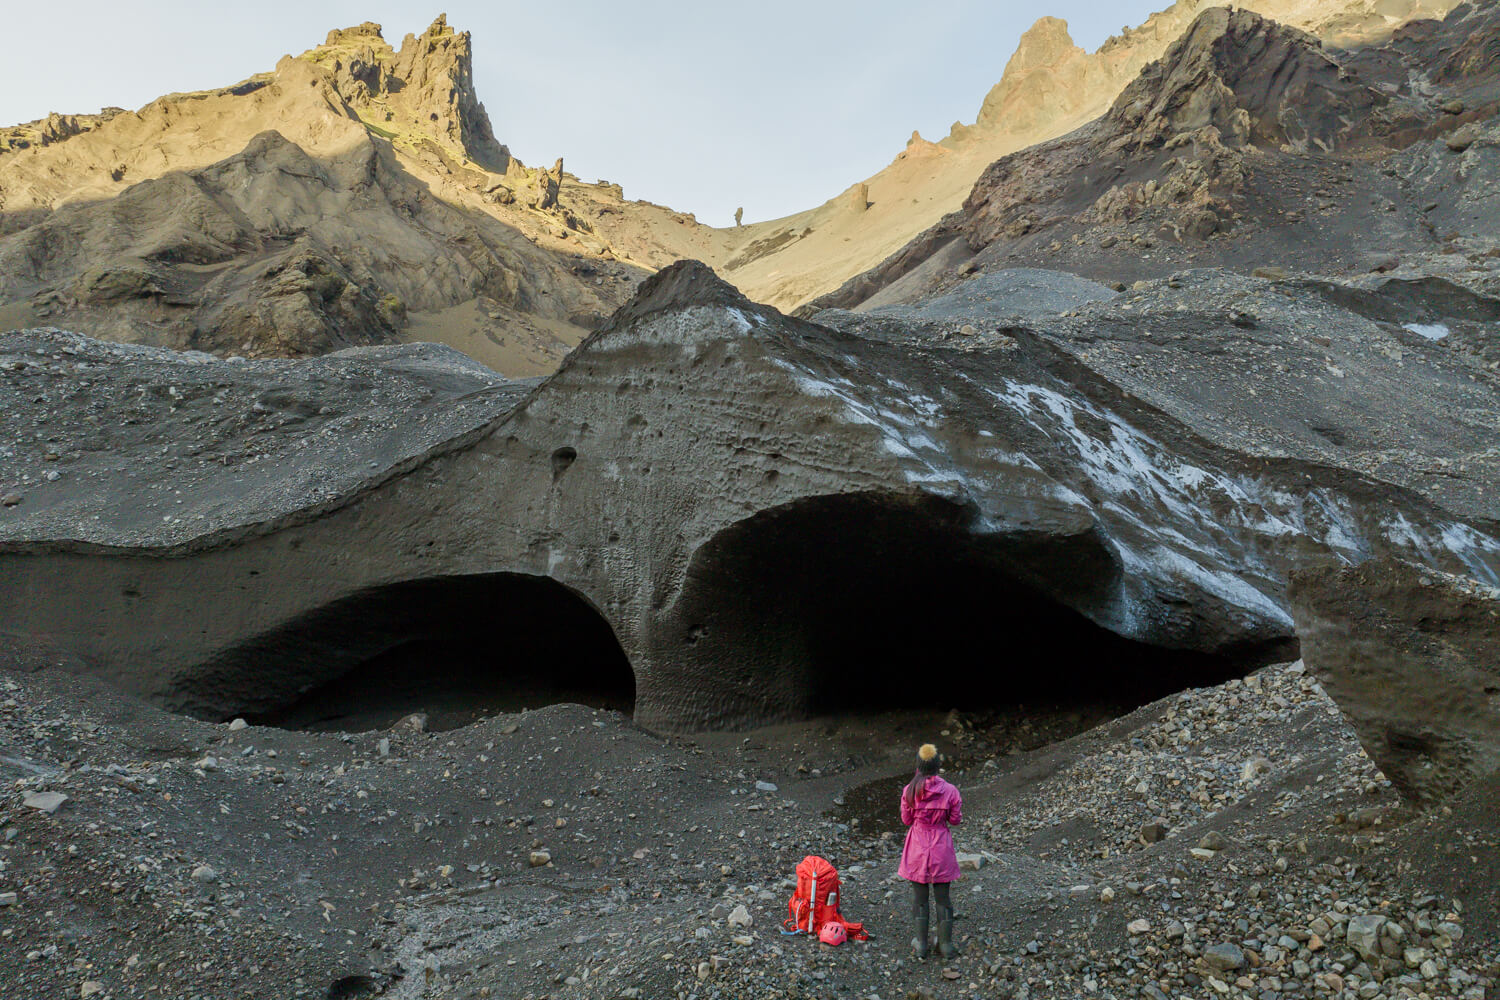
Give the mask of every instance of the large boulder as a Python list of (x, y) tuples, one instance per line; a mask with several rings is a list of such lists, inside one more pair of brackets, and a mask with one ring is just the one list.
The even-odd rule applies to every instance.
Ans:
[(1500, 588), (1395, 559), (1377, 559), (1356, 566), (1328, 565), (1300, 569), (1292, 574), (1289, 596), (1305, 661), (1354, 727), (1367, 753), (1406, 798), (1425, 807), (1449, 799), (1471, 781), (1500, 772)]

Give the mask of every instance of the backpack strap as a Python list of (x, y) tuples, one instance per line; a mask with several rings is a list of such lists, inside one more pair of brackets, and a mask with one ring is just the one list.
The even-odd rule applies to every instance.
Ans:
[(817, 902), (818, 898), (817, 889), (817, 877), (815, 873), (812, 878), (812, 889), (810, 902), (808, 910), (808, 915), (806, 933), (811, 934), (815, 933), (813, 926), (814, 914), (817, 908)]

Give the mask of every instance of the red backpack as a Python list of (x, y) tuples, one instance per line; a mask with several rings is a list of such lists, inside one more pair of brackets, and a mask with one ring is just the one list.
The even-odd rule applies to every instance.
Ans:
[(863, 924), (846, 921), (839, 911), (840, 880), (837, 871), (832, 864), (820, 857), (809, 855), (796, 867), (797, 887), (788, 904), (788, 917), (783, 923), (785, 934), (806, 934), (817, 937), (826, 923), (835, 922), (842, 924), (849, 940), (868, 940)]

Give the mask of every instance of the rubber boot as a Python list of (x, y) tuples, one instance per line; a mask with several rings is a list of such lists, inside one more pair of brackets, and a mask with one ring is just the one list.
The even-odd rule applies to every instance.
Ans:
[(945, 960), (961, 957), (962, 953), (953, 942), (952, 938), (953, 928), (953, 908), (940, 906), (937, 908), (938, 928), (938, 951), (941, 957)]
[(929, 918), (925, 912), (916, 917), (916, 936), (912, 942), (914, 960), (925, 961), (930, 955), (929, 933)]
[(917, 961), (925, 961), (930, 955), (928, 885), (913, 883), (913, 896), (912, 911), (916, 927), (916, 937), (912, 940), (913, 956)]

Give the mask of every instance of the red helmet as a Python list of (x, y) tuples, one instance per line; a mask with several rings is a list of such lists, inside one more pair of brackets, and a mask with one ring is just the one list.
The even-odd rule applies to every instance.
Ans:
[(845, 943), (847, 939), (847, 934), (844, 925), (837, 921), (829, 921), (824, 924), (819, 933), (820, 940), (825, 944), (835, 946)]

